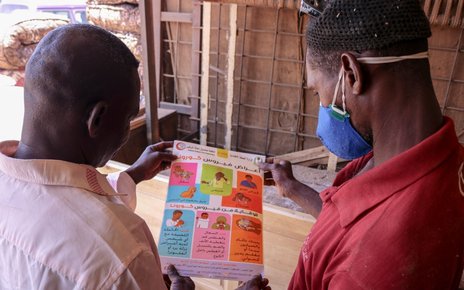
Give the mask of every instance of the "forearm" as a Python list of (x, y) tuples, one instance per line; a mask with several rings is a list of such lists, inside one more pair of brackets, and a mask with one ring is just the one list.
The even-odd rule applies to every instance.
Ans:
[(285, 196), (289, 198), (299, 205), (306, 212), (317, 218), (318, 217), (322, 207), (322, 201), (319, 196), (318, 192), (310, 187), (294, 179), (289, 181), (285, 188), (278, 188), (283, 192)]
[(137, 170), (137, 168), (133, 166), (132, 166), (125, 170), (125, 171), (132, 179), (136, 185), (137, 184), (139, 183), (143, 180), (144, 180), (143, 172), (140, 171), (142, 170)]

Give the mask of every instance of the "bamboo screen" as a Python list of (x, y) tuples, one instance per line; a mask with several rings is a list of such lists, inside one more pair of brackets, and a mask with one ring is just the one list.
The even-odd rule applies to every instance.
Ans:
[[(235, 67), (233, 126), (232, 144), (234, 149), (241, 151), (263, 153), (269, 155), (277, 155), (321, 145), (315, 135), (316, 118), (318, 106), (317, 97), (310, 97), (311, 93), (304, 88), (304, 44), (302, 32), (303, 24), (298, 22), (296, 10), (240, 6), (238, 10), (237, 27), (238, 28)], [(210, 82), (209, 130), (208, 141), (215, 146), (223, 145), (225, 129), (224, 125), (226, 95), (224, 74), (226, 70), (228, 21), (228, 5), (215, 5), (213, 9), (211, 55), (212, 78)]]

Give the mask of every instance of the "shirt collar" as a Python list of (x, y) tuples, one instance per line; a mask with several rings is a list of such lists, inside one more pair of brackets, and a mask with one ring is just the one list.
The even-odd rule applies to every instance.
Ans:
[(114, 191), (108, 182), (105, 175), (99, 173), (96, 169), (91, 166), (83, 164), (77, 164), (60, 160), (40, 159), (16, 159), (12, 157), (17, 150), (19, 141), (5, 141), (0, 143), (0, 171), (14, 178), (28, 182), (47, 185), (67, 186), (80, 188), (105, 196), (121, 195)]
[[(380, 203), (388, 198), (392, 195), (416, 181), (434, 169), (442, 162), (458, 151), (462, 148), (457, 139), (453, 123), (451, 119), (444, 117), (444, 124), (441, 129), (420, 143), (404, 152), (392, 158), (383, 164), (376, 167), (358, 176), (352, 177), (373, 157), (372, 153), (360, 159), (353, 161), (354, 164), (339, 173), (340, 178), (336, 178), (331, 194), (326, 194), (325, 200), (330, 198), (337, 208), (339, 212), (341, 226), (344, 227), (348, 225), (364, 212)], [(424, 159), (424, 154), (428, 155)], [(407, 171), (407, 177), (404, 175)]]

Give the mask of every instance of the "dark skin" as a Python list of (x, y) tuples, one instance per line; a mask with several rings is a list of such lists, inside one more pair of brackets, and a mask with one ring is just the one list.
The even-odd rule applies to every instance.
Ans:
[[(358, 174), (358, 175), (384, 163), (390, 159), (416, 145), (437, 131), (442, 125), (443, 120), (440, 108), (433, 89), (428, 60), (407, 60), (390, 64), (362, 64), (356, 59), (360, 57), (377, 56), (375, 51), (367, 51), (362, 53), (348, 52), (341, 53), (340, 64), (345, 72), (345, 90), (347, 111), (350, 112), (352, 125), (365, 139), (371, 141), (373, 146), (374, 156)], [(260, 168), (271, 173), (273, 181), (267, 183), (275, 183), (281, 195), (292, 199), (308, 213), (316, 217), (319, 215), (322, 205), (318, 192), (296, 180), (293, 175), (290, 162), (274, 159), (269, 159), (267, 163), (261, 163)], [(308, 86), (318, 92), (322, 106), (327, 107), (332, 101), (333, 93), (337, 80), (337, 75), (307, 63)], [(397, 55), (413, 54), (427, 49), (426, 43), (419, 41), (403, 45)], [(338, 107), (343, 107), (340, 94), (335, 102)]]

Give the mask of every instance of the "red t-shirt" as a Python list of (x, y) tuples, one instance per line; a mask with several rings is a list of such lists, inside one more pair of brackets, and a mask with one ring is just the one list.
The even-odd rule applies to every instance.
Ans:
[(372, 153), (352, 162), (338, 174), (333, 186), (321, 193), (323, 207), (317, 222), (304, 242), (296, 269), (288, 289), (425, 289), (457, 289), (463, 269), (464, 229), (464, 193), (460, 193), (460, 186), (464, 190), (463, 177), (464, 149), (458, 142), (453, 123), (450, 118), (445, 118), (444, 126), (437, 132), (419, 144), (382, 164), (358, 176), (355, 176), (372, 157)]

